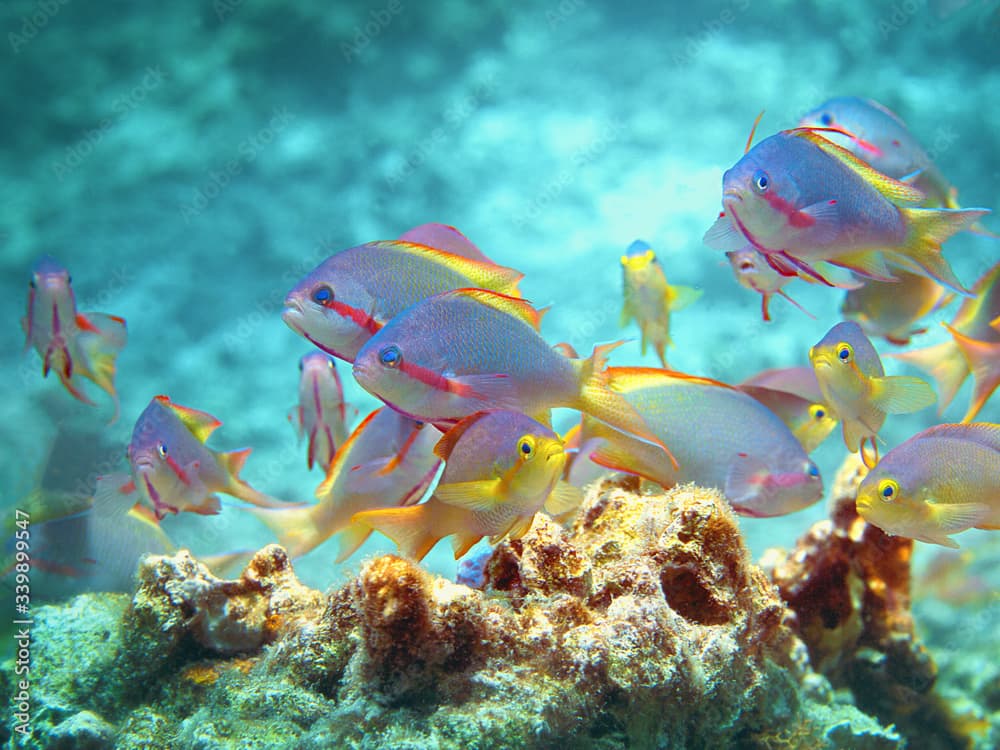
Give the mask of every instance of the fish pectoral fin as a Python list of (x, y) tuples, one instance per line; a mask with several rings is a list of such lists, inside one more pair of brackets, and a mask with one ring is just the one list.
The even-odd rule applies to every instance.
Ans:
[(483, 408), (517, 408), (517, 402), (514, 391), (514, 382), (504, 373), (490, 373), (488, 374), (446, 375), (444, 379), (445, 390), (464, 398), (473, 398), (483, 402), (489, 406)]
[(675, 312), (684, 309), (699, 299), (704, 291), (693, 287), (679, 285), (668, 286), (666, 297), (668, 309)]
[(987, 520), (990, 514), (990, 507), (984, 503), (938, 503), (930, 502), (932, 516), (935, 520), (935, 525), (947, 533), (952, 533), (979, 526)]
[(808, 227), (810, 234), (810, 240), (821, 243), (830, 241), (836, 237), (841, 228), (841, 223), (838, 204), (836, 200), (828, 199), (807, 206), (799, 210), (792, 220), (793, 224), (797, 223)]
[(463, 508), (470, 511), (479, 511), (484, 512), (492, 510), (501, 502), (501, 479), (492, 479), (490, 480), (477, 480), (444, 484), (438, 485), (434, 491), (435, 497), (443, 503)]
[(713, 249), (727, 251), (741, 250), (747, 246), (747, 238), (739, 232), (730, 218), (725, 213), (721, 213), (716, 220), (703, 236), (703, 243)]
[(202, 499), (198, 505), (191, 506), (190, 511), (202, 515), (215, 515), (220, 513), (221, 509), (221, 501), (217, 494), (209, 494)]
[(545, 511), (551, 515), (556, 516), (572, 511), (579, 507), (583, 499), (583, 490), (563, 480), (559, 480), (551, 492), (544, 505)]
[(846, 268), (856, 273), (881, 282), (898, 282), (897, 277), (893, 276), (881, 251), (867, 250), (866, 251), (844, 254), (828, 260), (829, 264)]
[(742, 506), (755, 499), (759, 495), (768, 474), (767, 469), (761, 461), (746, 454), (742, 453), (734, 457), (727, 473), (724, 489), (724, 494), (733, 506)]
[(920, 378), (911, 376), (887, 376), (871, 378), (871, 403), (886, 414), (898, 414), (915, 412), (933, 404), (936, 400), (936, 396), (930, 384)]

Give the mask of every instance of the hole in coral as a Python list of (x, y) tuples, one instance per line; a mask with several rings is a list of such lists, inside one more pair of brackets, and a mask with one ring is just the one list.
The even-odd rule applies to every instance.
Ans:
[(729, 617), (725, 607), (713, 597), (712, 593), (704, 586), (694, 571), (686, 567), (667, 566), (662, 570), (660, 580), (662, 591), (669, 606), (687, 620), (704, 625), (718, 625), (728, 623)]

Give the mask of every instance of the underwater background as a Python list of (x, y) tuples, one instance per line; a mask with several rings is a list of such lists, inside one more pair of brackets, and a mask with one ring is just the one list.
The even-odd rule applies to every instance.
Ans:
[[(963, 205), (1000, 208), (1000, 3), (956, 0), (818, 3), (748, 0), (684, 4), (551, 1), (289, 3), (243, 0), (141, 4), (40, 0), (3, 3), (0, 219), (0, 354), (6, 387), (0, 419), (0, 483), (6, 516), (36, 489), (89, 493), (97, 475), (125, 470), (124, 450), (136, 417), (156, 393), (215, 415), (224, 423), (210, 443), (217, 449), (253, 448), (242, 477), (271, 496), (308, 501), (322, 474), (306, 470), (305, 454), (285, 416), (297, 399), (298, 360), (310, 347), (280, 319), (284, 294), (316, 264), (341, 248), (397, 236), (425, 221), (455, 225), (495, 261), (525, 272), (521, 292), (537, 306), (552, 304), (542, 335), (588, 353), (594, 343), (631, 338), (611, 355), (611, 365), (658, 365), (654, 351), (641, 357), (636, 327), (620, 328), (622, 252), (638, 237), (652, 244), (671, 282), (703, 289), (701, 299), (672, 317), (671, 367), (733, 383), (766, 368), (808, 364), (807, 351), (838, 319), (842, 292), (797, 282), (789, 291), (816, 319), (775, 298), (770, 323), (761, 321), (759, 296), (737, 285), (723, 256), (700, 241), (720, 210), (721, 174), (739, 159), (755, 116), (764, 111), (757, 139), (795, 125), (802, 114), (834, 95), (873, 97), (901, 115), (960, 193)], [(110, 426), (111, 401), (89, 385), (98, 409), (74, 401), (22, 343), (30, 265), (49, 252), (71, 271), (79, 309), (123, 316), (130, 338), (117, 363), (121, 418)], [(969, 531), (960, 538), (963, 572), (948, 590), (976, 589), (965, 609), (915, 590), (915, 625), (936, 658), (966, 680), (974, 670), (955, 661), (971, 642), (975, 654), (999, 654), (996, 532)], [(198, 555), (257, 549), (274, 540), (262, 525), (231, 506), (217, 516), (168, 516), (162, 525), (174, 542)], [(337, 566), (329, 544), (294, 562), (300, 580), (321, 591), (352, 578), (364, 560), (395, 547), (377, 533), (356, 556)], [(823, 502), (787, 517), (738, 520), (755, 559), (771, 546), (789, 546), (828, 510)], [(945, 253), (959, 278), (970, 285), (998, 259), (996, 240), (963, 232), (946, 243)], [(887, 419), (884, 451), (933, 423), (960, 420), (969, 398), (968, 382), (941, 418), (933, 409)], [(32, 593), (36, 604), (74, 594), (74, 581), (40, 573)], [(838, 432), (814, 454), (828, 488), (845, 453)], [(943, 340), (955, 305), (930, 315), (920, 347)], [(377, 405), (340, 364), (347, 400), (364, 415)], [(424, 568), (453, 580), (456, 563), (442, 544), (424, 560)], [(914, 562), (919, 572), (941, 551), (917, 543)], [(1000, 422), (996, 397), (978, 418)], [(568, 410), (554, 419), (561, 432), (575, 419)], [(889, 373), (920, 374), (888, 359)]]

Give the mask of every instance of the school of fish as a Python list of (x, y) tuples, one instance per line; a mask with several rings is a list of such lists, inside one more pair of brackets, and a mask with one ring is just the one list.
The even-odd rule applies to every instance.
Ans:
[[(665, 487), (690, 482), (720, 489), (738, 514), (764, 518), (796, 512), (823, 498), (821, 470), (809, 456), (839, 424), (847, 451), (858, 452), (870, 471), (858, 490), (857, 512), (888, 533), (953, 547), (952, 534), (967, 528), (1000, 528), (1000, 425), (973, 421), (1000, 385), (1000, 261), (967, 287), (954, 272), (941, 247), (954, 233), (971, 231), (985, 244), (997, 240), (982, 223), (988, 209), (959, 207), (954, 189), (898, 115), (870, 99), (839, 96), (819, 105), (794, 126), (753, 143), (759, 116), (741, 157), (722, 177), (721, 212), (704, 236), (705, 246), (724, 252), (738, 283), (760, 295), (760, 316), (770, 322), (775, 295), (808, 314), (786, 289), (803, 281), (844, 295), (840, 321), (817, 325), (814, 345), (802, 342), (801, 360), (730, 383), (667, 368), (667, 348), (674, 345), (674, 314), (699, 301), (702, 290), (667, 282), (667, 269), (646, 241), (623, 242), (621, 327), (637, 326), (640, 356), (651, 347), (661, 367), (609, 366), (608, 359), (632, 351), (629, 341), (596, 344), (587, 358), (543, 335), (544, 309), (521, 297), (521, 272), (495, 261), (453, 226), (424, 223), (393, 239), (366, 242), (332, 254), (287, 293), (281, 318), (311, 349), (300, 357), (298, 400), (287, 415), (305, 446), (306, 467), (324, 472), (312, 503), (277, 499), (239, 479), (250, 449), (219, 451), (205, 444), (221, 422), (210, 414), (156, 394), (136, 419), (123, 470), (100, 477), (85, 513), (45, 522), (55, 570), (117, 582), (141, 554), (172, 548), (160, 521), (181, 512), (212, 516), (224, 511), (220, 493), (244, 503), (239, 508), (264, 525), (294, 558), (338, 538), (337, 563), (353, 555), (374, 530), (393, 540), (402, 553), (421, 559), (442, 539), (450, 536), (456, 560), (484, 538), (493, 544), (525, 535), (538, 513), (571, 520), (586, 484), (609, 471), (626, 472)], [(117, 420), (116, 357), (127, 342), (123, 318), (77, 310), (69, 272), (45, 255), (32, 268), (24, 330), (47, 375), (54, 371), (70, 396), (93, 405), (81, 382), (88, 379), (111, 397)], [(881, 454), (879, 431), (890, 415), (949, 405), (969, 373), (974, 379), (971, 401), (961, 424), (938, 424)], [(925, 371), (938, 386), (911, 375), (887, 375), (873, 338), (902, 347), (929, 331), (924, 319), (960, 299), (943, 344), (886, 354)], [(382, 405), (362, 417), (346, 399), (338, 365)], [(553, 431), (553, 409), (577, 410), (580, 421), (562, 436)], [(64, 538), (83, 534), (90, 542), (65, 545)]]

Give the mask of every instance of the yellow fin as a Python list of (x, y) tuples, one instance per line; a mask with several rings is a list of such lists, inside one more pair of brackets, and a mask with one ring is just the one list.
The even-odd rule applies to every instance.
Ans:
[(902, 352), (890, 352), (887, 356), (901, 360), (928, 373), (936, 382), (940, 396), (938, 414), (942, 412), (951, 403), (970, 371), (968, 364), (955, 341), (949, 340), (929, 347)]
[(537, 331), (540, 329), (541, 319), (550, 308), (536, 309), (527, 300), (479, 288), (464, 288), (445, 293), (469, 297), (498, 311), (519, 319)]
[(418, 561), (423, 559), (430, 550), (448, 531), (440, 529), (432, 531), (431, 516), (427, 502), (419, 505), (397, 508), (388, 508), (364, 511), (354, 515), (351, 520), (352, 524), (359, 524), (375, 529), (391, 539), (403, 553), (414, 558)]
[(451, 483), (438, 485), (434, 491), (434, 496), (441, 502), (471, 511), (486, 512), (493, 510), (503, 500), (500, 495), (501, 479), (490, 479)]
[(337, 534), (336, 538), (338, 541), (338, 553), (335, 559), (335, 563), (341, 563), (355, 553), (369, 537), (371, 533), (371, 528), (361, 524), (351, 524)]
[(583, 491), (579, 488), (559, 479), (544, 505), (545, 511), (551, 515), (556, 516), (572, 511), (579, 507), (583, 499)]
[(948, 533), (953, 533), (977, 526), (988, 519), (990, 512), (989, 506), (984, 503), (937, 503), (932, 505), (932, 515), (938, 527)]
[(171, 410), (185, 426), (200, 442), (204, 443), (214, 430), (222, 424), (220, 420), (206, 412), (179, 405), (171, 401), (169, 397), (164, 395), (156, 395), (155, 400), (165, 407)]
[(982, 341), (971, 338), (946, 325), (965, 358), (974, 379), (972, 398), (962, 422), (967, 423), (973, 420), (1000, 384), (1000, 343)]
[(454, 557), (457, 560), (466, 554), (482, 537), (482, 535), (472, 534), (457, 534), (452, 542)]
[(862, 252), (840, 255), (830, 260), (831, 264), (846, 268), (878, 281), (889, 282), (894, 282), (898, 280), (890, 271), (881, 252), (869, 250)]
[(667, 287), (666, 297), (668, 308), (672, 311), (678, 311), (683, 309), (698, 300), (703, 295), (703, 290), (697, 289), (693, 287), (677, 285), (672, 285)]
[(504, 294), (519, 295), (518, 285), (524, 274), (516, 270), (489, 262), (484, 262), (421, 244), (397, 240), (386, 243), (399, 252), (423, 257), (439, 265), (444, 266), (469, 278), (476, 286), (497, 291)]
[(898, 414), (915, 412), (933, 404), (936, 400), (936, 396), (930, 385), (925, 381), (919, 378), (910, 376), (888, 376), (880, 378), (876, 377), (871, 378), (871, 399), (873, 404), (882, 411), (888, 414)]
[(919, 266), (929, 276), (939, 283), (964, 296), (971, 297), (975, 296), (960, 283), (941, 252), (941, 244), (956, 233), (968, 228), (980, 217), (988, 213), (986, 209), (945, 209), (899, 208), (906, 222), (907, 236), (903, 245), (893, 250)]

